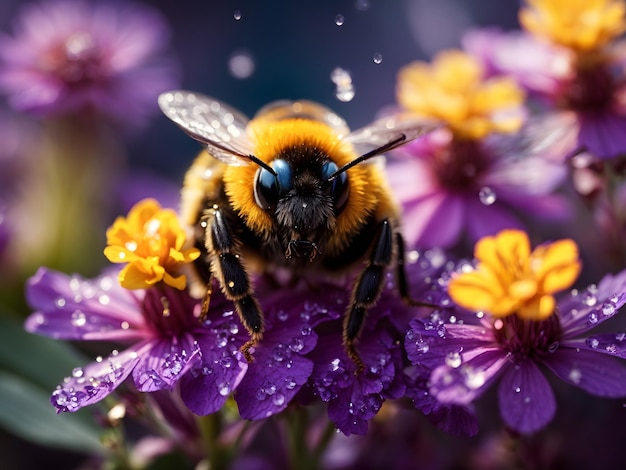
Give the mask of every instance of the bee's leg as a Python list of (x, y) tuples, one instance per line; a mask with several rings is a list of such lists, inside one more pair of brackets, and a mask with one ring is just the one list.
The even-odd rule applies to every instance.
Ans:
[(410, 296), (406, 272), (406, 268), (405, 249), (404, 240), (401, 234), (397, 231), (396, 236), (397, 258), (397, 267), (396, 278), (398, 290), (402, 298), (408, 305), (434, 308), (438, 308), (438, 306), (433, 304), (416, 300)]
[(207, 239), (211, 241), (207, 248), (214, 256), (212, 266), (226, 297), (234, 303), (238, 314), (243, 324), (251, 336), (250, 340), (241, 347), (241, 351), (250, 363), (253, 359), (249, 350), (257, 344), (262, 338), (264, 330), (264, 319), (259, 305), (253, 293), (248, 275), (237, 253), (235, 240), (231, 231), (219, 208), (214, 207), (211, 222), (207, 227)]
[(388, 220), (383, 220), (380, 225), (379, 232), (374, 240), (368, 264), (359, 276), (352, 295), (352, 303), (344, 320), (343, 331), (343, 341), (348, 355), (356, 366), (356, 373), (363, 371), (364, 365), (356, 349), (356, 344), (364, 324), (367, 309), (375, 304), (383, 288), (385, 268), (391, 264), (393, 256), (393, 230)]

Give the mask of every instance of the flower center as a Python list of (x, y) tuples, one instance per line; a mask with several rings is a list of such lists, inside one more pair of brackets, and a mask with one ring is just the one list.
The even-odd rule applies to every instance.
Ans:
[(146, 320), (146, 324), (162, 337), (167, 338), (176, 337), (189, 332), (198, 327), (198, 317), (194, 315), (194, 311), (199, 315), (200, 304), (185, 293), (167, 286), (162, 286), (162, 288), (154, 288), (146, 290), (144, 299), (142, 305), (142, 312)]
[(107, 74), (101, 51), (91, 34), (84, 32), (78, 32), (69, 36), (63, 43), (59, 44), (41, 61), (41, 67), (52, 72), (64, 82), (73, 86), (77, 86), (90, 84), (103, 80)]
[(491, 163), (491, 160), (480, 147), (476, 140), (459, 139), (453, 138), (450, 143), (441, 149), (434, 157), (434, 170), (437, 180), (444, 187), (449, 190), (456, 192), (475, 192), (477, 178), (487, 170)]
[(516, 315), (511, 315), (503, 318), (495, 319), (493, 325), (493, 332), (496, 342), (504, 349), (514, 354), (518, 357), (531, 358), (539, 358), (548, 354), (556, 349), (562, 333), (558, 315), (552, 315), (545, 320), (539, 321), (523, 319)]
[(582, 111), (586, 111), (603, 110), (613, 102), (613, 97), (616, 86), (615, 80), (608, 67), (604, 64), (595, 64), (591, 66), (585, 66), (581, 64), (577, 69), (573, 82), (567, 84), (563, 98), (565, 107), (571, 109)]

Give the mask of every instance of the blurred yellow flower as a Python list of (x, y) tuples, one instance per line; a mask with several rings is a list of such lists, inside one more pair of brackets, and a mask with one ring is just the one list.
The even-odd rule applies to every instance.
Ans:
[(406, 109), (421, 116), (438, 119), (447, 124), (456, 136), (471, 139), (479, 139), (492, 132), (513, 132), (519, 129), (523, 121), (523, 103), (526, 95), (513, 79), (506, 77), (495, 77), (486, 79), (481, 64), (468, 54), (457, 50), (448, 50), (440, 53), (434, 58), (431, 65), (424, 62), (414, 62), (401, 69), (398, 75), (397, 94), (398, 102)]
[(475, 247), (475, 257), (479, 262), (475, 270), (459, 274), (449, 282), (448, 292), (453, 301), (459, 305), (470, 310), (487, 312), (496, 317), (502, 317), (515, 314), (522, 318), (533, 320), (544, 320), (554, 313), (556, 303), (552, 294), (570, 287), (579, 275), (581, 266), (578, 255), (577, 245), (570, 238), (539, 246), (531, 253), (529, 240), (525, 232), (516, 230), (504, 230), (493, 236), (485, 237), (478, 241)]
[(528, 6), (521, 9), (519, 15), (520, 23), (526, 30), (535, 35), (560, 45), (573, 49), (579, 52), (585, 52), (602, 47), (623, 33), (626, 29), (626, 4), (621, 0), (527, 0)]
[(146, 199), (135, 204), (126, 217), (118, 217), (107, 231), (107, 246), (104, 250), (105, 255), (112, 263), (128, 263), (119, 274), (119, 281), (122, 286), (129, 289), (147, 288), (161, 282), (182, 290), (186, 284), (186, 277), (182, 275), (175, 275), (181, 264), (193, 262), (201, 253), (195, 248), (183, 249), (186, 238), (185, 233), (179, 223), (176, 213), (170, 209), (163, 209), (154, 199)]

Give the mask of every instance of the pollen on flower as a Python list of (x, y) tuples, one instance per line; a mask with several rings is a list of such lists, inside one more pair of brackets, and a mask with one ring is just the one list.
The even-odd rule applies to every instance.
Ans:
[(143, 289), (161, 282), (182, 290), (186, 284), (186, 276), (176, 274), (181, 264), (190, 263), (201, 254), (197, 248), (185, 248), (185, 234), (174, 211), (169, 209), (163, 209), (155, 199), (146, 199), (137, 203), (129, 212), (127, 217), (118, 217), (107, 231), (107, 246), (104, 251), (105, 256), (113, 263), (129, 263), (120, 271), (119, 280), (122, 286), (129, 289)]
[(525, 232), (516, 230), (504, 230), (493, 236), (485, 237), (478, 241), (475, 247), (475, 254), (478, 264), (475, 270), (458, 274), (449, 282), (448, 291), (451, 298), (460, 306), (475, 311), (486, 311), (496, 317), (501, 317), (516, 314), (520, 317), (533, 320), (544, 320), (554, 313), (556, 302), (552, 294), (570, 287), (580, 272), (580, 264), (577, 246), (570, 238), (539, 246), (531, 252), (529, 240)]
[(626, 4), (621, 0), (527, 0), (528, 6), (520, 10), (519, 20), (522, 25), (526, 30), (535, 35), (560, 45), (582, 52), (590, 51), (602, 47), (623, 33), (626, 29)]
[(421, 116), (438, 119), (446, 123), (455, 134), (464, 138), (479, 139), (492, 132), (513, 132), (519, 129), (523, 121), (523, 104), (525, 97), (523, 90), (510, 78), (502, 76), (486, 79), (484, 69), (478, 61), (462, 51), (448, 50), (436, 55), (431, 65), (423, 62), (415, 62), (404, 67), (398, 74), (397, 97), (400, 104), (408, 110)]

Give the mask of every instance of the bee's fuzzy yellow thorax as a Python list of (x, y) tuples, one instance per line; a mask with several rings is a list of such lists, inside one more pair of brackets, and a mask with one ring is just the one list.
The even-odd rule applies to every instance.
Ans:
[[(327, 155), (340, 168), (358, 157), (352, 145), (342, 140), (331, 127), (321, 122), (305, 119), (294, 118), (277, 121), (269, 121), (257, 118), (249, 123), (248, 130), (254, 144), (254, 155), (269, 164), (287, 150), (302, 148), (307, 151), (314, 149), (319, 153)], [(371, 165), (361, 163), (347, 171), (350, 194), (347, 205), (338, 217), (335, 231), (337, 236), (335, 242), (338, 248), (344, 245), (348, 234), (354, 233), (361, 225), (366, 217), (377, 209), (380, 193), (385, 183), (384, 176)], [(271, 216), (257, 205), (254, 196), (255, 177), (259, 167), (255, 165), (249, 165), (242, 167), (227, 167), (224, 176), (225, 189), (232, 206), (242, 217), (251, 229), (268, 237), (272, 234), (273, 226)]]

